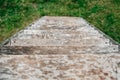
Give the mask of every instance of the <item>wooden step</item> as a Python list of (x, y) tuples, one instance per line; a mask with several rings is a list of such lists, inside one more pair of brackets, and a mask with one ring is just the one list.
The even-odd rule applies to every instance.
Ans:
[(35, 29), (39, 30), (37, 29), (44, 30), (56, 29), (60, 29), (58, 30), (62, 29), (60, 30), (64, 29), (68, 30), (73, 29), (75, 29), (79, 27), (88, 26), (88, 24), (81, 18), (74, 18), (66, 19), (69, 17), (64, 17), (64, 19), (61, 18), (60, 20), (60, 18), (58, 19), (53, 18), (55, 19), (49, 19), (46, 17), (44, 17), (44, 18), (37, 21), (32, 24), (28, 27), (25, 29), (33, 29), (31, 30)]
[(70, 55), (15, 55), (0, 56), (0, 80), (45, 80), (49, 79), (50, 80), (119, 80), (120, 74), (120, 55), (110, 54), (107, 55), (91, 54), (87, 53), (89, 54)]
[(83, 31), (73, 31), (75, 30), (70, 31), (58, 30), (53, 31), (55, 30), (24, 30), (24, 31), (14, 37), (14, 38), (23, 39), (30, 39), (35, 37), (39, 38), (43, 39), (41, 38), (46, 38), (50, 39), (59, 38), (57, 39), (61, 38), (68, 39), (66, 38), (75, 39), (84, 38), (88, 38), (88, 37), (92, 39), (92, 38), (97, 37), (95, 38), (99, 37), (97, 38), (101, 37), (99, 38), (104, 38), (103, 35), (102, 35), (98, 33), (86, 33)]
[(103, 37), (103, 35), (87, 34), (69, 34), (57, 33), (51, 34), (53, 33), (44, 33), (40, 34), (20, 34), (11, 39), (11, 40), (14, 39), (31, 39), (35, 38), (42, 39), (86, 39), (84, 38), (88, 39), (92, 39), (99, 38), (105, 39), (105, 37)]
[(120, 52), (119, 51), (118, 46), (116, 45), (112, 46), (114, 45), (110, 46), (102, 47), (99, 46), (99, 48), (96, 44), (96, 46), (5, 46), (0, 49), (0, 53), (3, 54), (15, 54), (17, 55), (21, 54), (19, 55), (24, 54), (34, 55), (38, 54), (40, 55), (44, 55), (51, 54), (49, 55), (56, 54), (54, 55), (59, 54), (64, 54), (68, 55), (73, 54), (79, 54), (83, 53), (88, 54), (86, 53), (92, 54), (90, 53), (99, 54), (97, 53), (101, 54), (116, 53)]
[(105, 46), (108, 45), (106, 46), (110, 45), (109, 40), (110, 39), (101, 39), (97, 38), (93, 39), (70, 39), (72, 40), (68, 39), (69, 40), (65, 39), (42, 39), (34, 38), (32, 39), (15, 39), (11, 40), (8, 44), (5, 45), (10, 46), (71, 46), (69, 45), (76, 46), (92, 46), (97, 44), (97, 46)]

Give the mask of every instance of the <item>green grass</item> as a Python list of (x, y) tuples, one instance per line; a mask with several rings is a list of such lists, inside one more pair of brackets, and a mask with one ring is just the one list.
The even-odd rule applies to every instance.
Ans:
[(17, 32), (18, 31), (22, 29), (36, 19), (40, 18), (42, 16), (46, 16), (44, 15), (51, 16), (73, 16), (82, 17), (92, 24), (94, 25), (101, 30), (106, 34), (113, 38), (115, 40), (120, 43), (120, 0), (0, 0), (0, 42), (6, 39)]

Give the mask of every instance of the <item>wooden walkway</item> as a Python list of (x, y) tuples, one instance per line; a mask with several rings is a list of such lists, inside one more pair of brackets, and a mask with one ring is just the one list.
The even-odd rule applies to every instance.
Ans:
[(0, 49), (0, 80), (120, 80), (120, 48), (119, 44), (91, 25), (83, 19), (82, 18), (74, 17), (53, 17), (45, 16), (36, 21), (32, 24), (27, 27), (23, 30), (14, 35), (3, 43)]

